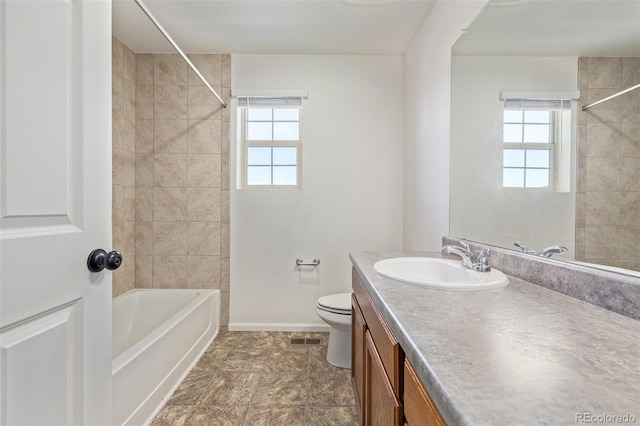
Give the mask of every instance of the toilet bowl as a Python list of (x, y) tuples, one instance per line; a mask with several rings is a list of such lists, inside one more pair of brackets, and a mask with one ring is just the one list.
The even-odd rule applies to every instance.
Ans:
[(316, 304), (318, 316), (331, 326), (330, 331), (326, 358), (329, 363), (335, 366), (343, 368), (351, 368), (351, 293), (341, 293), (324, 296), (318, 299)]

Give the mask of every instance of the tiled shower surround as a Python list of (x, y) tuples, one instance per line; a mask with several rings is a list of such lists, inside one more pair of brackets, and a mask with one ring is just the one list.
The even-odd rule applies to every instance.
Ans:
[[(576, 227), (576, 259), (589, 262), (640, 270), (640, 90), (635, 90), (591, 108), (586, 112), (579, 112), (578, 129), (578, 156)], [(578, 80), (581, 93), (580, 106), (597, 101), (629, 87), (640, 83), (640, 57), (581, 57), (579, 61)]]
[[(114, 274), (114, 296), (133, 288), (205, 288), (222, 289), (221, 326), (227, 326), (229, 297), (229, 110), (225, 110), (178, 54), (134, 54), (114, 38), (114, 69), (122, 45), (125, 59), (125, 75), (133, 75), (135, 93), (133, 112), (130, 104), (125, 104), (124, 123), (133, 123), (133, 156), (124, 153), (124, 188), (122, 198), (125, 235), (118, 241), (115, 208), (119, 195), (114, 178), (114, 248), (120, 240), (125, 262), (136, 272), (118, 271)], [(228, 101), (230, 90), (230, 55), (204, 54), (189, 57), (223, 98)], [(118, 167), (114, 161), (114, 177)], [(127, 219), (134, 225), (126, 227)], [(114, 160), (116, 156), (114, 131)], [(127, 192), (127, 183), (132, 184)]]

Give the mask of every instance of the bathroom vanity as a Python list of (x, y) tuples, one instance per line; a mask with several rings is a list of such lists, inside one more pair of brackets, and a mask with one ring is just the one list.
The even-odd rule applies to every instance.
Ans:
[[(403, 253), (352, 253), (353, 272), (352, 379), (360, 422), (364, 425), (424, 425), (567, 424), (586, 423), (598, 416), (609, 422), (640, 421), (640, 321), (598, 307), (509, 275), (509, 285), (492, 290), (464, 291), (436, 289), (388, 279), (376, 273), (373, 266), (379, 260), (407, 255)], [(444, 257), (439, 253), (423, 254), (419, 256)]]

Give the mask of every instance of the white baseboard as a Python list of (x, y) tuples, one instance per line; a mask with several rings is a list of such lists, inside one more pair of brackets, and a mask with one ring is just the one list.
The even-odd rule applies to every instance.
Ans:
[(329, 325), (322, 323), (229, 323), (228, 328), (229, 331), (277, 331), (300, 332), (328, 332), (330, 329)]

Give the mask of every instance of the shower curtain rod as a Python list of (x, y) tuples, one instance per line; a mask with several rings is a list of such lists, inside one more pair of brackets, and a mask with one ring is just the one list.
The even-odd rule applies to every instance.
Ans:
[(610, 96), (595, 102), (585, 106), (582, 106), (582, 111), (585, 111), (590, 108), (594, 106), (612, 99), (628, 92), (632, 91), (632, 90), (640, 88), (640, 84), (636, 84), (638, 85), (633, 86), (614, 94)]
[(203, 82), (205, 86), (209, 89), (222, 105), (223, 109), (227, 107), (227, 103), (224, 101), (195, 66), (187, 56), (168, 33), (142, 1), (143, 0), (134, 0), (137, 4), (167, 40), (186, 62), (189, 66)]

